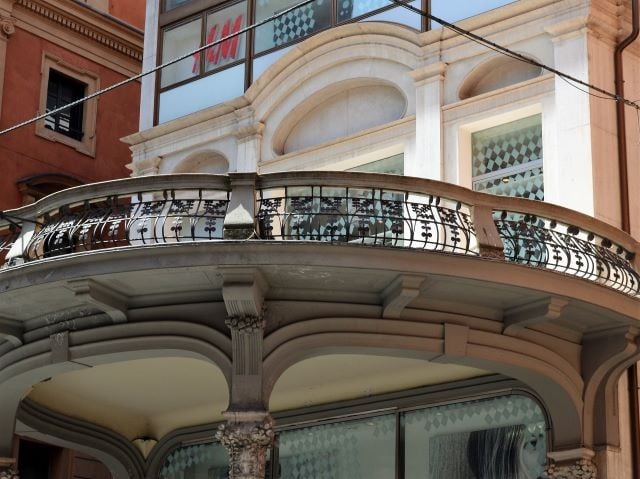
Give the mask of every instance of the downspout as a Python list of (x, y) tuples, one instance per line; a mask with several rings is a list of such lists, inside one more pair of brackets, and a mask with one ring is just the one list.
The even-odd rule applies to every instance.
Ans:
[[(632, 32), (617, 45), (614, 55), (615, 92), (618, 98), (616, 102), (617, 136), (621, 214), (621, 229), (630, 234), (630, 217), (628, 167), (626, 132), (625, 105), (624, 100), (623, 51), (638, 38), (640, 31), (640, 19), (638, 15), (638, 0), (631, 0), (632, 12)], [(640, 417), (638, 387), (638, 366), (635, 362), (627, 371), (630, 414), (631, 436), (631, 456), (633, 479), (640, 479)]]

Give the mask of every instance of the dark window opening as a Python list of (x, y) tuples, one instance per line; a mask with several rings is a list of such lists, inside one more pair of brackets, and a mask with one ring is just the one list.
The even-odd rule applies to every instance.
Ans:
[[(47, 91), (46, 111), (49, 112), (74, 102), (84, 97), (86, 91), (87, 85), (82, 82), (54, 70), (50, 70)], [(83, 123), (84, 109), (82, 103), (54, 115), (47, 116), (45, 119), (45, 128), (52, 130), (70, 137), (78, 141), (82, 140), (83, 134)]]

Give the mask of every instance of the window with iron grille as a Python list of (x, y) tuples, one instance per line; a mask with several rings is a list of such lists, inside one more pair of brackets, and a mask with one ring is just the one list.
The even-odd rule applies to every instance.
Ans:
[[(49, 112), (78, 100), (85, 96), (87, 85), (84, 83), (52, 69), (49, 72), (49, 76), (47, 88), (46, 111)], [(83, 138), (84, 134), (83, 130), (84, 110), (82, 103), (56, 114), (45, 117), (45, 128), (52, 130), (79, 141)]]

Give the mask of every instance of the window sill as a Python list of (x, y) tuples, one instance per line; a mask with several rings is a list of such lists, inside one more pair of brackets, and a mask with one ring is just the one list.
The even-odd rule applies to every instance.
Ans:
[(45, 127), (43, 121), (37, 123), (36, 128), (36, 135), (47, 140), (63, 144), (73, 148), (80, 153), (95, 159), (95, 136), (89, 138), (86, 134), (84, 140), (76, 140), (68, 136)]

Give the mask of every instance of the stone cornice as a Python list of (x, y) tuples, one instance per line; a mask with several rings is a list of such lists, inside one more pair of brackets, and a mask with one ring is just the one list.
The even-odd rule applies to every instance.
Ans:
[(143, 36), (140, 32), (99, 14), (67, 0), (60, 1), (54, 6), (47, 0), (17, 0), (16, 5), (26, 10), (75, 33), (83, 36), (101, 45), (117, 52), (138, 62), (142, 62), (143, 50)]

